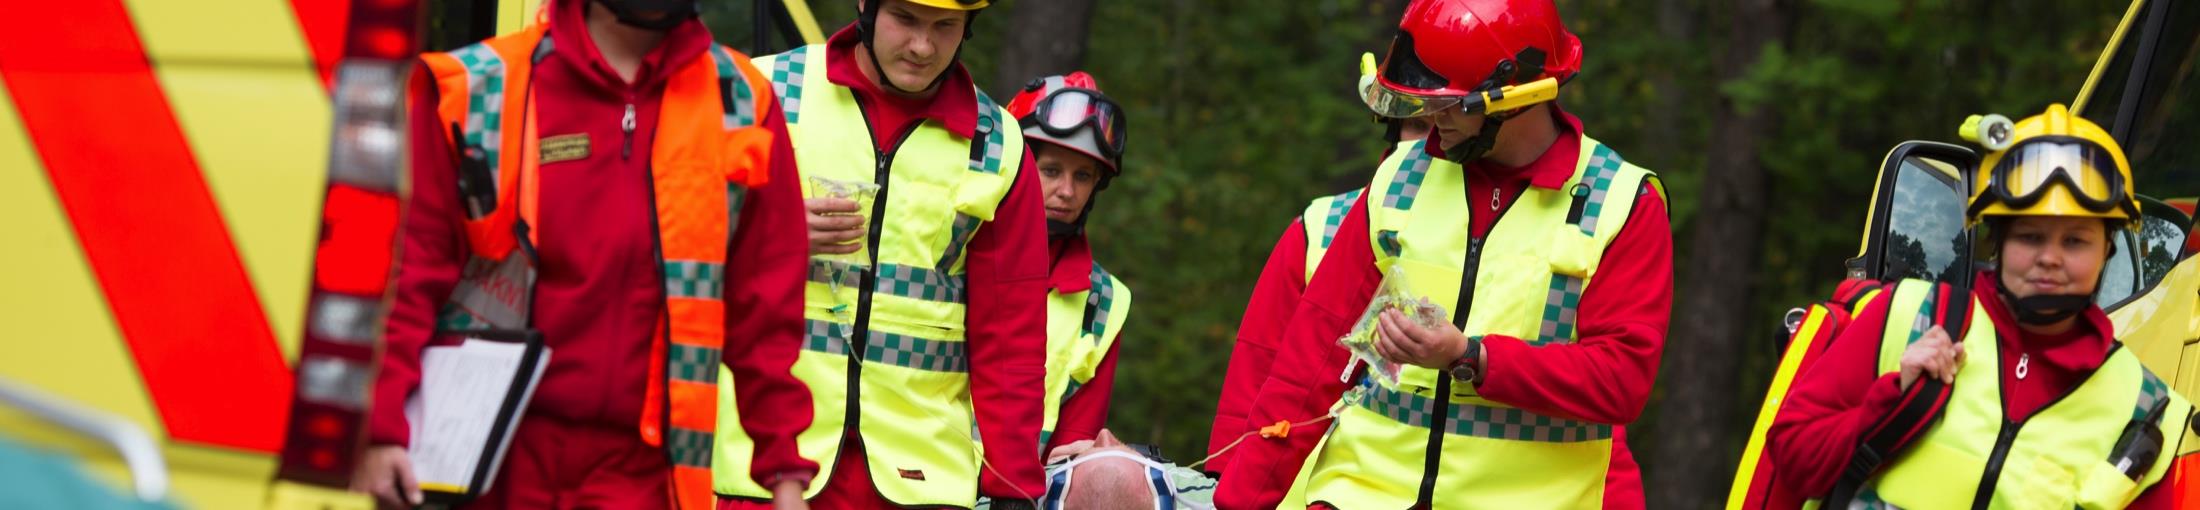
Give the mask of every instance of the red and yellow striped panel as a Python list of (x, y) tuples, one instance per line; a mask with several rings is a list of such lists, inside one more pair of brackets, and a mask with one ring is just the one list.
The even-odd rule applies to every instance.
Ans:
[[(0, 22), (0, 219), (30, 242), (0, 253), (0, 316), (21, 339), (0, 346), (0, 377), (133, 421), (164, 443), (177, 498), (191, 507), (218, 508), (259, 507), (280, 445), (303, 315), (327, 162), (331, 117), (326, 77), (342, 40), (347, 1), (283, 0), (91, 0), (17, 5)], [(17, 413), (0, 410), (0, 433), (46, 438), (99, 451)]]

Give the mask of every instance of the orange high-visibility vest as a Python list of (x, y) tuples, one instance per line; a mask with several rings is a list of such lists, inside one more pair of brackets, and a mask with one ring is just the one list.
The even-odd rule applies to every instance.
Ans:
[[(745, 191), (767, 181), (772, 134), (757, 124), (775, 103), (756, 99), (769, 96), (768, 80), (749, 63), (749, 57), (714, 44), (708, 58), (697, 58), (676, 69), (667, 83), (651, 157), (658, 250), (664, 283), (664, 308), (653, 336), (653, 364), (639, 432), (646, 443), (664, 448), (673, 467), (673, 499), (682, 510), (701, 510), (713, 507), (709, 473), (716, 416), (716, 388), (726, 313), (722, 299), (728, 248)], [(515, 225), (535, 223), (540, 142), (529, 100), (532, 64), (549, 55), (556, 39), (546, 36), (547, 23), (539, 22), (525, 29), (446, 53), (423, 55), (439, 86), (441, 125), (459, 125), (452, 144), (495, 170), (495, 209), (464, 224), (472, 251), (467, 273), (505, 263), (521, 244)], [(487, 322), (500, 327), (525, 327), (523, 303), (515, 325), (448, 306), (443, 324)], [(532, 267), (520, 283), (531, 287)]]

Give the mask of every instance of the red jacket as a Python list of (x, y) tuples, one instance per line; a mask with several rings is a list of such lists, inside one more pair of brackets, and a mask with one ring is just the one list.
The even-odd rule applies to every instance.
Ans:
[[(1054, 431), (1044, 451), (1076, 441), (1094, 439), (1105, 424), (1111, 399), (1118, 351), (1124, 340), (1119, 332), (1115, 341), (1111, 344), (1090, 380), (1080, 385), (1077, 392), (1062, 402)], [(1085, 236), (1049, 239), (1049, 252), (1055, 254), (1048, 279), (1049, 290), (1054, 293), (1071, 294), (1088, 291), (1091, 286), (1090, 274), (1094, 263)]]
[[(1238, 330), (1218, 402), (1207, 453), (1213, 457), (1205, 464), (1205, 469), (1214, 473), (1225, 472), (1238, 451), (1234, 448), (1223, 450), (1258, 427), (1249, 422), (1249, 410), (1261, 384), (1270, 376), (1276, 353), (1276, 342), (1297, 306), (1305, 284), (1305, 264), (1308, 253), (1303, 221), (1294, 219), (1273, 248), (1251, 294)], [(1243, 441), (1258, 441), (1257, 435)]]
[[(541, 105), (537, 120), (542, 137), (584, 133), (592, 143), (587, 159), (542, 164), (538, 226), (539, 273), (533, 316), (554, 354), (527, 412), (528, 419), (555, 419), (638, 431), (650, 366), (653, 330), (663, 310), (663, 283), (657, 274), (652, 182), (648, 163), (666, 76), (690, 58), (703, 58), (712, 38), (700, 22), (681, 25), (648, 55), (632, 87), (619, 78), (598, 54), (580, 15), (584, 1), (560, 0), (549, 21), (558, 40), (553, 55), (534, 68), (533, 88)], [(749, 192), (727, 260), (725, 361), (735, 373), (745, 427), (759, 445), (752, 471), (761, 482), (771, 474), (804, 475), (818, 468), (795, 452), (793, 435), (808, 425), (809, 393), (788, 371), (802, 343), (801, 296), (806, 274), (806, 228), (792, 152), (782, 118), (768, 115), (763, 125), (775, 135), (769, 184)], [(411, 137), (414, 190), (405, 221), (397, 298), (387, 324), (387, 347), (377, 384), (370, 434), (373, 443), (405, 445), (410, 438), (402, 404), (419, 383), (419, 355), (428, 344), (458, 341), (432, 335), (438, 312), (453, 288), (468, 254), (447, 126), (437, 126), (437, 90), (421, 70), (414, 79)], [(622, 158), (621, 119), (629, 103), (637, 113), (631, 155)], [(802, 413), (766, 411), (798, 408)]]
[[(1795, 379), (1787, 400), (1770, 429), (1766, 453), (1784, 483), (1790, 483), (1801, 494), (1820, 496), (1829, 492), (1847, 466), (1864, 433), (1903, 402), (1899, 373), (1878, 375), (1879, 346), (1890, 312), (1890, 299), (1881, 298), (1866, 305), (1852, 319), (1814, 363)], [(2085, 380), (2102, 364), (2113, 341), (2113, 325), (2098, 307), (2090, 307), (2070, 334), (2054, 336), (2030, 335), (2019, 328), (2010, 310), (1993, 290), (1996, 276), (1991, 272), (1981, 272), (1974, 284), (1974, 295), (1987, 313), (2003, 352), (2033, 354), (2026, 379), (2014, 377), (2019, 356), (2002, 356), (2000, 369), (2004, 411), (2012, 420), (2020, 422)], [(2158, 485), (2142, 493), (2129, 509), (2171, 509), (2171, 493)], [(1967, 364), (1962, 370), (1993, 369)]]
[[(971, 395), (989, 469), (982, 470), (980, 494), (997, 498), (1043, 493), (1044, 485), (1037, 438), (1041, 427), (1045, 368), (1046, 281), (1048, 266), (1042, 194), (1029, 150), (1021, 156), (1020, 171), (992, 220), (979, 229), (966, 249), (967, 289), (966, 335), (971, 359)], [(915, 122), (932, 119), (964, 139), (974, 134), (977, 118), (976, 98), (970, 77), (960, 64), (953, 65), (937, 94), (926, 100), (904, 98), (883, 92), (862, 74), (854, 55), (858, 38), (852, 25), (834, 34), (825, 47), (828, 78), (832, 83), (855, 91), (880, 151), (898, 142), (892, 138)]]
[[(1627, 255), (1606, 257), (1580, 300), (1578, 342), (1533, 347), (1516, 338), (1493, 335), (1483, 338), (1488, 361), (1478, 393), (1486, 398), (1541, 414), (1619, 426), (1635, 420), (1646, 403), (1657, 369), (1670, 309), (1672, 284), (1670, 228), (1663, 199), (1645, 187), (1622, 230), (1605, 253)], [(1369, 242), (1338, 242), (1325, 255), (1280, 338), (1274, 365), (1249, 409), (1251, 426), (1319, 417), (1349, 386), (1337, 378), (1351, 357), (1333, 341), (1347, 331), (1365, 307), (1381, 279)], [(1289, 485), (1321, 434), (1293, 434), (1284, 440), (1249, 439), (1240, 444), (1222, 479), (1216, 499), (1225, 508), (1255, 508), (1275, 505)], [(1478, 162), (1468, 167), (1468, 197), (1490, 196), (1495, 189), (1500, 210), (1529, 185), (1555, 189), (1571, 174), (1577, 164), (1579, 120), (1554, 109), (1566, 132), (1530, 166), (1514, 169)], [(1363, 194), (1340, 224), (1337, 239), (1368, 239), (1367, 197)], [(1470, 231), (1479, 238), (1495, 222), (1494, 214), (1476, 214)]]

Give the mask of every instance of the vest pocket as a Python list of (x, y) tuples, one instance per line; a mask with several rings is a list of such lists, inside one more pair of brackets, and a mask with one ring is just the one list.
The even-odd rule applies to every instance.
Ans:
[(1586, 280), (1594, 275), (1597, 263), (1603, 252), (1604, 247), (1596, 238), (1585, 235), (1577, 235), (1572, 229), (1553, 234), (1548, 259), (1548, 264), (1552, 274), (1570, 276)]
[[(2099, 462), (2086, 469), (2077, 485), (2078, 503), (2079, 508), (2124, 508), (2137, 498), (2141, 489), (2138, 483), (2125, 476), (2121, 470), (2106, 462)], [(2162, 459), (2163, 463), (2170, 459)]]
[[(2062, 509), (2075, 507), (2075, 498), (2080, 486), (2080, 481), (2074, 473), (2045, 456), (2035, 456), (2020, 470), (2015, 466), (2007, 466), (2002, 482), (1997, 485), (1996, 501), (2001, 508), (2016, 509)], [(2009, 495), (2005, 499), (2002, 494)]]

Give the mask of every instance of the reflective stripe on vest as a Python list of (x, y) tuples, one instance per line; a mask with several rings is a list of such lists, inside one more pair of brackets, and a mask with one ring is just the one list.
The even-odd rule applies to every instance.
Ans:
[(1303, 282), (1309, 282), (1332, 243), (1344, 218), (1365, 189), (1356, 189), (1347, 192), (1313, 199), (1301, 214), (1301, 225), (1307, 239), (1304, 276)]
[[(2122, 508), (2166, 476), (2174, 454), (2174, 438), (2182, 437), (2193, 409), (2189, 402), (2171, 392), (2128, 351), (2116, 346), (2097, 370), (2067, 394), (2020, 423), (2006, 423), (2001, 402), (1999, 335), (1982, 306), (1973, 300), (1964, 367), (1958, 371), (1944, 416), (1892, 458), (1884, 469), (1861, 488), (1851, 508)], [(2112, 462), (2116, 443), (2128, 424), (2143, 417), (2165, 398), (2169, 400), (2162, 419), (2152, 424), (2171, 442), (2138, 481), (2125, 476)], [(1892, 320), (1882, 335), (1878, 368), (1880, 374), (1898, 373), (1901, 353), (1923, 333), (1924, 326)], [(1902, 282), (1890, 294), (1890, 310), (1915, 310), (1932, 304), (1933, 284), (1915, 280)], [(1977, 501), (1999, 438), (2012, 434), (1987, 502)], [(1820, 502), (1813, 500), (1805, 507), (1816, 508)]]
[[(645, 442), (664, 448), (673, 469), (674, 500), (682, 510), (707, 509), (714, 504), (709, 490), (712, 444), (726, 312), (723, 304), (727, 251), (747, 189), (766, 182), (772, 134), (755, 124), (766, 80), (736, 52), (713, 44), (707, 57), (694, 58), (674, 71), (667, 83), (650, 162), (664, 301), (651, 353), (664, 362), (652, 365), (639, 432)], [(514, 226), (534, 223), (539, 155), (523, 152), (539, 146), (533, 112), (527, 111), (531, 66), (555, 48), (542, 23), (448, 53), (430, 53), (421, 57), (436, 77), (442, 99), (437, 110), (443, 124), (461, 127), (452, 144), (495, 172), (495, 212), (466, 222), (471, 255), (466, 276), (438, 320), (444, 328), (527, 328), (525, 294), (532, 294), (533, 268), (527, 257), (510, 256), (520, 243)], [(518, 281), (511, 316), (482, 315), (465, 305), (470, 295), (487, 294)], [(498, 269), (525, 274), (524, 280), (497, 280)]]
[[(800, 171), (807, 176), (881, 184), (877, 211), (863, 211), (868, 223), (883, 220), (869, 266), (813, 260), (805, 294), (808, 340), (791, 370), (810, 388), (814, 405), (811, 426), (797, 435), (798, 451), (821, 466), (806, 494), (814, 497), (831, 477), (850, 418), (857, 419), (872, 480), (879, 493), (897, 504), (967, 507), (975, 503), (979, 468), (969, 392), (968, 361), (965, 344), (965, 245), (993, 215), (1015, 178), (1024, 149), (1016, 123), (982, 92), (977, 93), (980, 115), (974, 136), (962, 139), (931, 120), (909, 133), (888, 153), (890, 169), (882, 169), (872, 137), (896, 137), (905, 133), (873, 133), (850, 89), (832, 84), (823, 71), (825, 47), (813, 45), (754, 61), (767, 74), (788, 125)], [(754, 444), (723, 413), (715, 450), (721, 464), (746, 459)], [(721, 468), (712, 484), (718, 494), (761, 501), (771, 494), (739, 470)], [(855, 324), (866, 270), (874, 269), (868, 324)], [(720, 379), (720, 401), (732, 402), (730, 382)], [(860, 367), (851, 373), (850, 356), (859, 352)]]
[[(1305, 493), (1310, 501), (1348, 503), (1353, 507), (1402, 508), (1414, 505), (1426, 476), (1434, 476), (1434, 508), (1595, 508), (1602, 504), (1613, 426), (1541, 415), (1474, 396), (1470, 386), (1454, 385), (1445, 410), (1438, 414), (1437, 371), (1408, 366), (1396, 386), (1372, 384), (1339, 417), (1314, 458)], [(1494, 223), (1473, 273), (1473, 309), (1463, 311), (1468, 333), (1512, 336), (1536, 344), (1575, 341), (1574, 311), (1606, 248), (1626, 221), (1639, 190), (1655, 181), (1653, 173), (1625, 163), (1608, 148), (1584, 136), (1575, 173), (1559, 190), (1529, 187)], [(1465, 171), (1460, 165), (1428, 156), (1418, 141), (1392, 152), (1370, 183), (1369, 240), (1384, 274), (1403, 269), (1412, 292), (1449, 308), (1459, 301), (1469, 246), (1468, 215), (1488, 213), (1465, 199)], [(1431, 427), (1442, 422), (1441, 450), (1434, 455), (1436, 472), (1428, 472)]]
[(1039, 444), (1043, 452), (1058, 424), (1061, 405), (1092, 379), (1119, 335), (1129, 313), (1132, 296), (1129, 288), (1095, 262), (1090, 273), (1091, 286), (1087, 291), (1064, 294), (1050, 291), (1048, 297), (1047, 369), (1044, 389), (1045, 403)]

